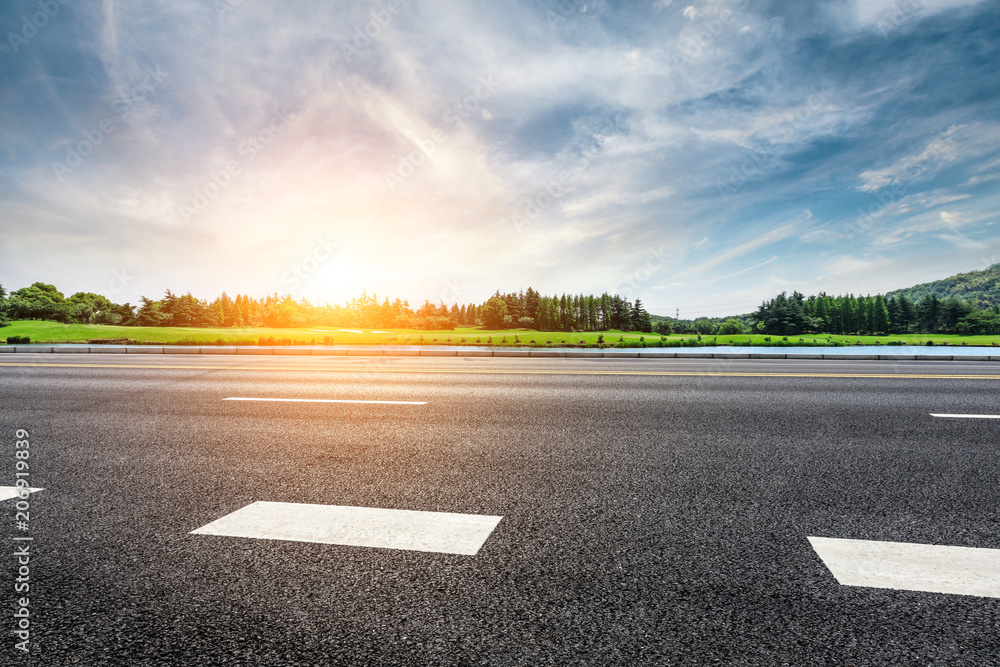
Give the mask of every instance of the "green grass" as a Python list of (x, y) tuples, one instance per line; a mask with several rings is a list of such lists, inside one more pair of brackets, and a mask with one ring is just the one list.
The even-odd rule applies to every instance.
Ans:
[[(517, 345), (546, 347), (597, 345), (599, 335), (603, 335), (604, 345), (613, 347), (622, 343), (626, 346), (660, 346), (660, 335), (635, 332), (543, 332), (528, 330), (506, 330), (502, 331), (462, 328), (451, 331), (387, 330), (392, 332), (376, 334), (367, 329), (361, 334), (337, 330), (333, 327), (289, 328), (196, 328), (174, 327), (128, 327), (105, 325), (62, 324), (45, 321), (15, 321), (8, 327), (0, 328), (0, 342), (8, 336), (29, 336), (33, 343), (83, 343), (98, 339), (127, 340), (153, 344), (224, 344), (256, 345), (262, 337), (277, 339), (283, 344), (321, 345), (331, 337), (333, 345), (410, 345), (414, 344)], [(842, 336), (825, 334), (783, 337), (758, 334), (743, 334), (730, 336), (702, 336), (700, 342), (697, 335), (673, 335), (666, 337), (666, 345), (752, 345), (757, 346), (886, 344), (890, 342), (901, 342), (907, 345), (925, 345), (929, 339), (935, 344), (988, 346), (1000, 344), (1000, 336), (970, 336), (915, 334), (884, 336)]]

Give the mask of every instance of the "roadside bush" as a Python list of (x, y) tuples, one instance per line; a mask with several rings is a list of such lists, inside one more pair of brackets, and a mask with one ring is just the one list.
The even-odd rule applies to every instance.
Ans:
[(30, 336), (9, 336), (5, 339), (7, 344), (30, 344)]

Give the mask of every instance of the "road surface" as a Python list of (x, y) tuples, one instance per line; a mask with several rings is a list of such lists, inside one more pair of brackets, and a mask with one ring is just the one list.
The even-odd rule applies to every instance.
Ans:
[[(908, 590), (908, 571), (890, 588), (842, 584), (810, 538), (833, 538), (849, 545), (888, 544), (957, 546), (955, 559), (1000, 555), (1000, 418), (1000, 363), (713, 360), (644, 360), (129, 357), (98, 355), (68, 358), (15, 354), (0, 358), (0, 485), (15, 485), (17, 428), (29, 433), (30, 493), (30, 526), (17, 527), (14, 497), (2, 502), (7, 544), (30, 545), (30, 636), (27, 655), (16, 647), (16, 619), (8, 618), (0, 665), (805, 665), (1000, 664), (1000, 598), (990, 592), (1000, 572), (984, 571), (976, 595)], [(329, 507), (412, 511), (401, 518), (471, 516), (487, 525), (467, 553), (452, 553), (432, 534), (425, 550), (385, 547), (411, 528), (396, 526), (392, 535), (368, 513), (357, 516), (362, 546), (309, 539)], [(250, 507), (278, 513), (258, 537), (196, 532), (222, 519), (237, 524)], [(17, 609), (17, 557), (9, 556), (3, 568), (6, 608)], [(268, 539), (271, 528), (297, 536), (292, 539)]]

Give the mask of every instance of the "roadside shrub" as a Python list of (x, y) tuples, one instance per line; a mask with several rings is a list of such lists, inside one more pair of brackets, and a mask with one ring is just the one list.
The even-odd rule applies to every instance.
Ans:
[(5, 339), (7, 344), (30, 344), (30, 336), (9, 336)]

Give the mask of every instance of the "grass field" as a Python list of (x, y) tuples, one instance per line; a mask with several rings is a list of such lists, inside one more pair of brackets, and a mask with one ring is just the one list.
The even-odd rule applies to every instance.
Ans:
[(603, 344), (608, 346), (717, 345), (787, 346), (792, 345), (883, 345), (891, 342), (909, 345), (926, 345), (929, 340), (935, 344), (988, 346), (1000, 344), (1000, 336), (970, 336), (915, 334), (884, 336), (842, 336), (825, 334), (783, 337), (752, 334), (724, 336), (673, 335), (665, 337), (637, 332), (542, 332), (527, 330), (492, 331), (461, 327), (453, 331), (383, 330), (349, 330), (320, 327), (305, 329), (241, 328), (126, 327), (106, 325), (63, 324), (45, 321), (18, 321), (0, 329), (0, 341), (5, 341), (7, 336), (29, 336), (33, 343), (85, 343), (92, 340), (125, 341), (154, 344), (243, 345), (271, 344), (302, 345), (398, 345), (431, 344), (474, 345), (592, 346), (599, 344), (599, 336), (603, 335)]

